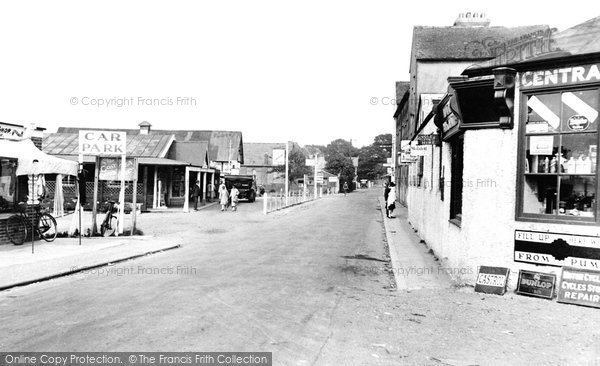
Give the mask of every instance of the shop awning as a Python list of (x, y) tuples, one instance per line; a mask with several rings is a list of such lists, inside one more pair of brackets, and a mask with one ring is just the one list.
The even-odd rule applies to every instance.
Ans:
[[(59, 174), (76, 176), (78, 171), (78, 163), (71, 161), (54, 157), (44, 153), (36, 147), (30, 139), (16, 141), (11, 141), (3, 140), (0, 144), (0, 156), (8, 158), (18, 158), (17, 175), (44, 174)], [(37, 160), (36, 164), (33, 160)]]

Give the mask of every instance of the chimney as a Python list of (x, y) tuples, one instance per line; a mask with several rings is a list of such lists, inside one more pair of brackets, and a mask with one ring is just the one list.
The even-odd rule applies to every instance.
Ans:
[(453, 26), (458, 27), (488, 27), (490, 24), (490, 19), (486, 16), (485, 12), (469, 11), (467, 12), (463, 12), (459, 14), (453, 25)]
[(148, 135), (150, 131), (151, 127), (151, 124), (145, 120), (138, 125), (140, 129), (140, 134), (144, 135)]

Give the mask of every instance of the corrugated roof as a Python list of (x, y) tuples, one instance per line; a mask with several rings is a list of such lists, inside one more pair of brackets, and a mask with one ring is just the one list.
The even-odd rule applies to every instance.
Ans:
[(244, 166), (272, 166), (272, 159), (273, 149), (285, 149), (285, 143), (243, 143), (244, 151), (244, 160), (245, 158)]
[[(208, 142), (209, 156), (212, 161), (226, 162), (230, 160), (244, 162), (244, 158), (242, 132), (238, 131), (221, 131), (199, 130), (150, 130), (149, 134), (145, 135), (141, 134), (139, 129), (112, 129), (90, 128), (59, 127), (56, 134), (73, 134), (76, 140), (80, 129), (93, 130), (110, 130), (127, 132), (128, 140), (133, 136), (164, 136), (162, 135), (174, 136), (176, 142), (197, 142), (201, 141)], [(77, 149), (77, 141), (75, 141), (75, 149)]]
[(537, 32), (546, 29), (550, 28), (546, 25), (532, 25), (534, 26), (510, 27), (462, 27), (458, 26), (446, 27), (437, 27), (415, 26), (413, 32), (413, 57), (420, 60), (479, 60), (494, 57), (493, 51), (495, 47), (506, 41), (520, 37), (524, 35)]
[[(133, 157), (150, 157), (161, 158), (165, 157), (174, 139), (173, 135), (136, 135), (127, 137), (127, 155)], [(44, 135), (42, 145), (42, 150), (46, 153), (52, 155), (78, 155), (78, 141), (79, 135), (72, 133), (54, 133)]]

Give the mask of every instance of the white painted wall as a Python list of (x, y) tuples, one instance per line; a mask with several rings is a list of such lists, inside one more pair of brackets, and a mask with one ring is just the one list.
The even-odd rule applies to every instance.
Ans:
[[(466, 274), (453, 276), (460, 282), (475, 284), (477, 266), (485, 265), (509, 267), (511, 271), (509, 288), (514, 290), (519, 269), (524, 269), (559, 274), (560, 267), (541, 266), (514, 262), (514, 230), (546, 231), (573, 234), (600, 236), (600, 226), (553, 224), (515, 221), (519, 113), (518, 98), (515, 98), (517, 102), (515, 109), (515, 126), (513, 130), (490, 129), (465, 131), (464, 155), (462, 224), (460, 228), (449, 222), (449, 211), (451, 171), (449, 144), (443, 143), (442, 151), (445, 170), (445, 200), (441, 202), (438, 187), (439, 182), (438, 161), (439, 148), (435, 148), (433, 162), (430, 155), (425, 158), (425, 174), (424, 181), (430, 179), (433, 167), (433, 187), (425, 185), (419, 188), (412, 186), (408, 188), (408, 217), (411, 224), (417, 231), (420, 236), (442, 261), (444, 267), (459, 269), (464, 267)], [(435, 129), (432, 122), (423, 133), (430, 133)], [(411, 169), (417, 169), (414, 163)]]

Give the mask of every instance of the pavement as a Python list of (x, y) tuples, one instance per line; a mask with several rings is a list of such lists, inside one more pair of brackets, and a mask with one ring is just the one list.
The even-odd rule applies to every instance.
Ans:
[(407, 208), (397, 204), (391, 218), (387, 218), (385, 214), (385, 203), (383, 197), (379, 197), (379, 202), (382, 214), (393, 271), (397, 290), (406, 291), (423, 289), (448, 288), (452, 287), (454, 284), (446, 271), (432, 255), (426, 245), (420, 245), (421, 241), (409, 225), (407, 219)]
[(0, 245), (0, 291), (37, 282), (43, 281), (139, 257), (146, 255), (180, 247), (175, 241), (140, 236), (138, 237), (103, 237), (83, 238), (80, 246), (78, 238), (58, 238), (53, 242), (35, 241), (32, 246), (31, 242), (27, 242), (20, 246)]

